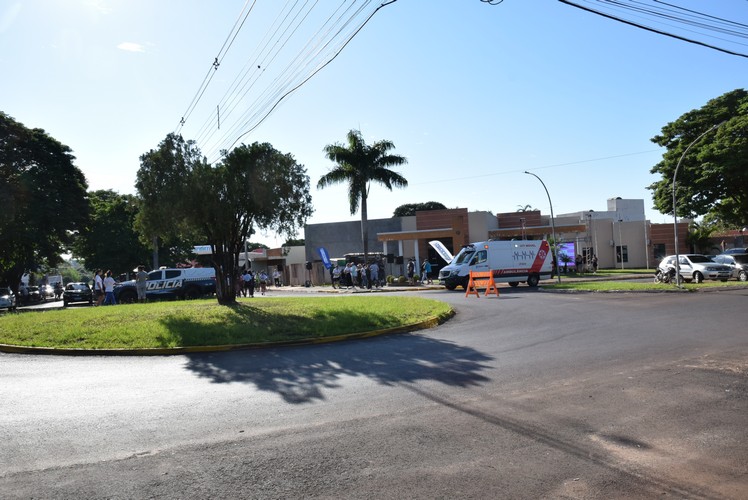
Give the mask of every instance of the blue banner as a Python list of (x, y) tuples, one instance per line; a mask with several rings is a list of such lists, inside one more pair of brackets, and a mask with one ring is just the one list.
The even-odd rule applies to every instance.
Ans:
[(317, 250), (319, 254), (326, 269), (330, 269), (332, 267), (331, 260), (330, 262), (328, 251), (323, 247), (321, 247), (317, 249)]

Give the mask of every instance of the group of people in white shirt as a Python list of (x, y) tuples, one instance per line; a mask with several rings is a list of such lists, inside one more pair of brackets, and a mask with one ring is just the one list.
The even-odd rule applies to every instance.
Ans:
[(380, 265), (374, 261), (367, 266), (351, 262), (347, 262), (342, 270), (338, 264), (334, 264), (331, 270), (333, 288), (351, 288), (355, 287), (364, 288), (380, 287), (379, 274)]
[[(112, 276), (112, 272), (109, 270), (104, 273), (102, 269), (97, 269), (95, 273), (94, 284), (94, 297), (96, 306), (102, 305), (116, 305), (116, 301), (114, 293), (114, 287), (116, 283), (115, 279)], [(101, 274), (105, 274), (103, 278)]]

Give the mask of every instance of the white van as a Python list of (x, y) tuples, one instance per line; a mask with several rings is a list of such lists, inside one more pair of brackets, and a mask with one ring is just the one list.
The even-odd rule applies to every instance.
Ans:
[(536, 287), (541, 279), (550, 279), (552, 275), (552, 259), (549, 243), (544, 240), (517, 240), (513, 241), (488, 241), (472, 243), (463, 247), (447, 266), (441, 269), (439, 275), (440, 283), (450, 290), (454, 290), (458, 285), (467, 290), (470, 271), (485, 272), (492, 271), (495, 283), (504, 282), (516, 287), (521, 282), (525, 282), (532, 287)]

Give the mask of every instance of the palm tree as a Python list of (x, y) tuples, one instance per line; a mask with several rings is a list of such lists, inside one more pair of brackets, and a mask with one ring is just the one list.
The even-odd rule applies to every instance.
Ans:
[(534, 210), (532, 206), (530, 205), (518, 205), (519, 209), (518, 207), (517, 212), (521, 212), (532, 211)]
[(319, 190), (333, 184), (348, 183), (348, 193), (351, 215), (355, 214), (360, 204), (361, 210), (361, 227), (365, 262), (368, 262), (368, 236), (367, 201), (371, 182), (376, 182), (383, 185), (391, 191), (393, 187), (407, 187), (408, 183), (404, 177), (388, 168), (394, 166), (399, 166), (407, 163), (407, 159), (401, 156), (388, 153), (395, 147), (391, 141), (383, 140), (370, 145), (366, 144), (359, 130), (350, 130), (347, 135), (348, 145), (337, 143), (325, 146), (324, 150), (328, 159), (336, 163), (335, 167), (319, 179), (317, 186)]

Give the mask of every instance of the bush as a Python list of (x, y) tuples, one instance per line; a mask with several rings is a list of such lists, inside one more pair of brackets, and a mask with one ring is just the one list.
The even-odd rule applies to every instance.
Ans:
[(407, 279), (406, 277), (401, 275), (397, 279), (397, 283), (399, 284), (403, 284), (407, 283)]

